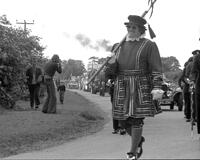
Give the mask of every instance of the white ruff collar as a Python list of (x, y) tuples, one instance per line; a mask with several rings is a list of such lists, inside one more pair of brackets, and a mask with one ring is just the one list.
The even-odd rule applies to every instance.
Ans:
[(140, 37), (136, 38), (130, 38), (127, 34), (126, 38), (126, 41), (138, 41), (146, 36), (144, 35), (146, 34), (142, 34)]

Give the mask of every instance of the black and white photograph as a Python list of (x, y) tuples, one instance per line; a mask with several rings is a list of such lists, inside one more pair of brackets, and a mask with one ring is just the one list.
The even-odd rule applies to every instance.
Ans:
[(125, 160), (154, 159), (200, 159), (200, 20), (200, 0), (194, 0), (0, 0), (0, 146), (0, 159), (14, 160), (31, 159), (121, 159)]

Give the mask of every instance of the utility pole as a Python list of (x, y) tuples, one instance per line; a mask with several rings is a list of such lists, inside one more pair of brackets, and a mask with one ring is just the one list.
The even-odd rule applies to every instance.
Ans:
[(26, 25), (29, 24), (34, 24), (34, 19), (33, 22), (26, 22), (26, 20), (23, 21), (25, 22), (18, 22), (16, 19), (16, 24), (23, 24), (24, 26), (24, 31), (26, 31)]

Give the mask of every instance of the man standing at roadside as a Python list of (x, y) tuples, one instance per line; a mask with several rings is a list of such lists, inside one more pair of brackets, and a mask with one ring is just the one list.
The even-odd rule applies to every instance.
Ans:
[(194, 50), (196, 51), (192, 51), (195, 53), (193, 61), (192, 72), (194, 75), (195, 91), (195, 95), (196, 109), (196, 113), (197, 129), (197, 133), (200, 134), (200, 50)]
[(35, 109), (39, 108), (40, 103), (39, 96), (40, 84), (42, 81), (42, 72), (41, 68), (37, 67), (36, 66), (36, 61), (35, 57), (32, 57), (31, 62), (31, 66), (27, 69), (26, 74), (27, 79), (27, 83), (30, 95), (30, 105), (31, 109), (34, 109), (35, 106)]
[[(190, 57), (188, 61), (188, 64), (186, 65), (185, 74), (185, 79), (187, 80), (185, 80), (188, 86), (189, 98), (190, 100), (189, 101), (190, 105), (189, 103), (190, 108), (188, 108), (189, 115), (190, 115), (189, 119), (185, 120), (188, 122), (189, 122), (192, 120), (190, 119), (195, 120), (196, 118), (195, 113), (196, 115), (195, 99), (195, 90), (192, 90), (192, 85), (191, 87), (192, 83), (190, 83), (194, 81), (194, 74), (192, 72), (193, 61), (193, 57)], [(191, 94), (192, 93), (194, 94)]]

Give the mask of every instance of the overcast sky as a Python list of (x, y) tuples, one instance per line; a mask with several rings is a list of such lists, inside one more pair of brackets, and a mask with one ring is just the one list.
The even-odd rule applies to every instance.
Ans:
[[(42, 45), (47, 47), (45, 51), (45, 55), (50, 57), (54, 54), (59, 54), (62, 60), (72, 58), (70, 59), (82, 60), (86, 64), (89, 57), (94, 56), (100, 57), (105, 57), (110, 54), (103, 49), (98, 50), (90, 46), (96, 46), (96, 41), (104, 39), (109, 41), (110, 45), (121, 40), (126, 35), (126, 29), (123, 23), (127, 21), (128, 15), (133, 14), (141, 15), (148, 8), (147, 4), (148, 0), (0, 0), (0, 15), (6, 14), (8, 19), (12, 24), (14, 26), (23, 28), (23, 25), (16, 24), (16, 20), (19, 22), (27, 21), (32, 23), (34, 19), (34, 25), (27, 25), (27, 29), (31, 29), (33, 35), (36, 35), (42, 38), (41, 43)], [(157, 37), (152, 40), (157, 43), (162, 57), (175, 56), (179, 61), (182, 67), (188, 58), (192, 55), (191, 52), (196, 49), (200, 49), (200, 43), (199, 39), (200, 35), (200, 0), (157, 0), (154, 9), (153, 15), (149, 20), (149, 14), (145, 17), (150, 24), (156, 34)], [(75, 38), (79, 34), (84, 35), (84, 38), (91, 40), (84, 46)], [(147, 33), (147, 38), (149, 38), (148, 31)]]

